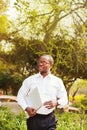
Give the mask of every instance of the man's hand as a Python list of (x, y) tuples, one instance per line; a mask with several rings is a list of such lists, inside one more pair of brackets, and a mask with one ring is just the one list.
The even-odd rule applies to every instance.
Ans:
[(25, 110), (28, 114), (31, 118), (32, 117), (36, 115), (36, 110), (33, 108), (27, 107)]
[(58, 103), (56, 102), (54, 102), (50, 100), (51, 101), (48, 101), (43, 104), (46, 108), (50, 109), (54, 107), (57, 107)]

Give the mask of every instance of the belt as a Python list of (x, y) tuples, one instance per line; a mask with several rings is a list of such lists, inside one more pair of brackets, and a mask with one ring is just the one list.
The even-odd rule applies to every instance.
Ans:
[(55, 113), (53, 112), (49, 113), (48, 115), (40, 114), (36, 114), (35, 117), (40, 118), (45, 118), (52, 115), (53, 114)]

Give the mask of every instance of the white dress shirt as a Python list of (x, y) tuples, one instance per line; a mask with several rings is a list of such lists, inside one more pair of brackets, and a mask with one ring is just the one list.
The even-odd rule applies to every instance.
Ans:
[[(47, 101), (51, 100), (56, 102), (57, 101), (59, 105), (58, 108), (61, 108), (65, 106), (66, 104), (67, 106), (68, 101), (67, 97), (67, 93), (65, 89), (65, 87), (61, 79), (57, 77), (52, 74), (51, 73), (47, 75), (47, 76), (43, 78), (41, 74), (39, 73), (34, 75), (33, 75), (24, 80), (24, 81), (20, 89), (19, 90), (17, 97), (17, 100), (19, 104), (24, 110), (28, 107), (29, 107), (27, 103), (26, 102), (25, 98), (28, 94), (34, 87), (38, 87), (38, 89), (40, 93), (41, 98), (43, 102), (43, 103)], [(45, 106), (43, 111), (43, 109), (40, 111), (38, 111), (39, 114), (48, 114), (54, 110), (52, 108), (51, 110), (49, 109), (47, 113), (45, 113)]]

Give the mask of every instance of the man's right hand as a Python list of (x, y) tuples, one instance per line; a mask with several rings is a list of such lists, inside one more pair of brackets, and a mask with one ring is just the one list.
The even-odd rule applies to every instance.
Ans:
[(28, 114), (31, 118), (32, 117), (36, 115), (36, 110), (33, 108), (27, 107), (25, 110)]

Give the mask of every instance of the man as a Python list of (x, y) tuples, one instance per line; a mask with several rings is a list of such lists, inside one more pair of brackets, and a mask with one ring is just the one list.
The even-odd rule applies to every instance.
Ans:
[[(51, 70), (53, 66), (54, 61), (52, 57), (53, 56), (47, 55), (41, 55), (37, 63), (39, 73), (33, 75), (24, 80), (24, 81), (18, 93), (18, 94), (17, 98), (18, 102), (22, 108), (26, 111), (29, 116), (29, 118), (27, 120), (27, 129), (30, 130), (56, 130), (56, 125), (57, 121), (53, 111), (54, 111), (55, 108), (62, 108), (67, 105), (68, 102), (67, 95), (65, 88), (61, 79), (57, 77), (52, 74), (51, 75)], [(38, 111), (35, 109), (29, 106), (28, 105), (26, 102), (25, 97), (27, 94), (27, 93), (31, 92), (32, 88), (36, 87), (34, 86), (37, 86), (40, 93), (40, 95), (43, 101), (43, 107), (42, 111)], [(45, 112), (44, 110), (45, 108)]]

